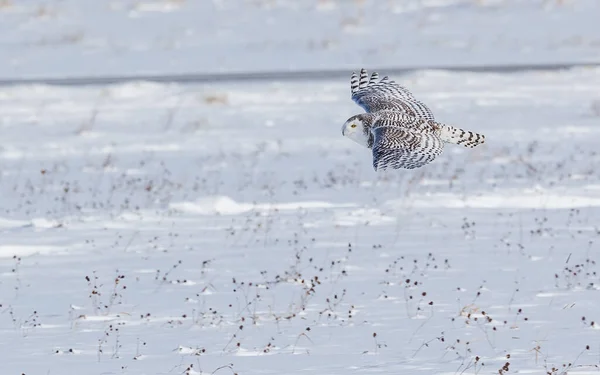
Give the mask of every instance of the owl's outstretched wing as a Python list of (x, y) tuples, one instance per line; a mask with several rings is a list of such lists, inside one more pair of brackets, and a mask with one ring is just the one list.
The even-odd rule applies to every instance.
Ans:
[(431, 110), (423, 103), (415, 99), (412, 93), (407, 89), (386, 77), (378, 81), (379, 76), (377, 72), (372, 73), (370, 79), (365, 69), (361, 69), (360, 73), (360, 77), (353, 71), (351, 81), (351, 86), (352, 100), (360, 106), (367, 112), (371, 113), (386, 110), (391, 110), (406, 113), (414, 117), (423, 118), (430, 120), (434, 120), (434, 116)]
[(433, 161), (443, 151), (444, 143), (435, 133), (423, 133), (409, 129), (405, 129), (397, 127), (383, 126), (372, 128), (374, 139), (372, 150), (373, 158), (373, 166), (375, 170), (384, 170), (389, 168), (396, 169), (414, 169), (425, 165)]

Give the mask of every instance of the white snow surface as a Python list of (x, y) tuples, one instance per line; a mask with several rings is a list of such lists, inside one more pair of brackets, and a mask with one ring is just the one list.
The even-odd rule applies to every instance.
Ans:
[(350, 100), (347, 80), (321, 82), (200, 85), (134, 83), (97, 87), (12, 86), (0, 90), (0, 198), (0, 366), (2, 374), (455, 374), (496, 373), (506, 365), (511, 373), (591, 373), (598, 372), (600, 345), (599, 236), (600, 190), (598, 138), (600, 134), (600, 69), (580, 69), (551, 72), (528, 72), (502, 75), (427, 71), (397, 78), (430, 106), (439, 120), (486, 134), (486, 145), (470, 150), (449, 146), (435, 162), (421, 169), (373, 172), (370, 151), (341, 136), (341, 123), (362, 110)]
[(597, 23), (600, 1), (594, 0), (263, 0), (0, 0), (0, 78), (57, 77), (157, 74), (213, 73), (337, 69), (355, 69), (359, 66), (396, 67), (479, 66), (484, 65), (600, 62), (600, 29)]

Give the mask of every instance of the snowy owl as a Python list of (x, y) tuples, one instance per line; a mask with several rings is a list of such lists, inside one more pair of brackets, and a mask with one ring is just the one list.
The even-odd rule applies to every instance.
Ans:
[(484, 135), (461, 129), (435, 121), (433, 113), (426, 105), (415, 99), (410, 91), (386, 77), (378, 81), (378, 73), (374, 72), (369, 79), (366, 69), (361, 69), (359, 78), (353, 71), (351, 78), (351, 87), (352, 99), (367, 112), (350, 117), (342, 126), (342, 135), (351, 139), (359, 144), (372, 149), (373, 166), (376, 171), (389, 168), (398, 169), (402, 168), (411, 169), (421, 167), (431, 162), (443, 151), (444, 143), (452, 143), (471, 148), (484, 143), (485, 139)]

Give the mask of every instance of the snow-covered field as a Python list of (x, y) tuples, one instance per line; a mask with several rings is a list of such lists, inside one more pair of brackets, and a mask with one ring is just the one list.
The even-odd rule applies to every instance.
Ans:
[(429, 105), (439, 120), (487, 135), (486, 144), (471, 150), (449, 146), (435, 162), (421, 169), (373, 172), (370, 151), (341, 136), (342, 122), (362, 110), (350, 100), (349, 77), (353, 69), (380, 67), (599, 62), (598, 0), (521, 0), (189, 1), (0, 0), (0, 79), (118, 75), (348, 69), (348, 78), (297, 82), (256, 82), (204, 85), (156, 84), (145, 82), (72, 88), (40, 85), (1, 86), (0, 92), (0, 374), (318, 374), (322, 375), (387, 374), (598, 373), (600, 364), (600, 91), (600, 68), (494, 74), (425, 70), (394, 78)]
[(0, 78), (122, 75), (276, 71), (326, 69), (356, 69), (356, 65), (388, 67), (562, 63), (600, 62), (600, 29), (597, 22), (600, 6), (599, 0), (102, 0), (0, 0)]
[(201, 86), (136, 83), (106, 87), (67, 88), (35, 86), (5, 88), (0, 95), (2, 218), (0, 222), (0, 361), (3, 374), (137, 374), (232, 373), (247, 374), (448, 373), (497, 373), (507, 362), (511, 373), (563, 372), (592, 373), (600, 363), (599, 235), (600, 195), (598, 140), (600, 69), (578, 69), (551, 73), (488, 74), (427, 72), (396, 78), (431, 105), (438, 119), (487, 134), (489, 142), (473, 151), (451, 146), (436, 162), (420, 170), (374, 173), (369, 152), (339, 134), (342, 122), (361, 109), (349, 100), (348, 81)]

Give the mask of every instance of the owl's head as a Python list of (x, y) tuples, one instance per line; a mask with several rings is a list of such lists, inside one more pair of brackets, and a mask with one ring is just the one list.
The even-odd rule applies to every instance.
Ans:
[(371, 148), (373, 141), (373, 137), (371, 131), (372, 120), (373, 115), (366, 113), (365, 114), (361, 114), (350, 117), (344, 124), (342, 128), (342, 135), (349, 138), (359, 144), (366, 147)]

